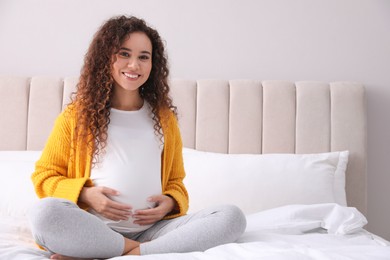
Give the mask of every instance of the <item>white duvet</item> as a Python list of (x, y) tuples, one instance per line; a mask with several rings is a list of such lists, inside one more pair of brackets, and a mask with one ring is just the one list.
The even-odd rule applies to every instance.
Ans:
[[(390, 243), (368, 232), (363, 229), (367, 222), (364, 216), (354, 208), (344, 207), (333, 204), (299, 205), (290, 205), (256, 213), (247, 216), (247, 229), (240, 239), (235, 243), (227, 244), (212, 248), (203, 252), (194, 252), (182, 254), (166, 254), (142, 256), (141, 259), (230, 259), (284, 259), (293, 260), (316, 259), (320, 260), (325, 259), (365, 259), (390, 259)], [(0, 259), (40, 260), (49, 258), (49, 253), (36, 248), (29, 231), (26, 219), (8, 219), (0, 216)], [(123, 256), (111, 258), (117, 260), (140, 259), (140, 257), (132, 256)]]

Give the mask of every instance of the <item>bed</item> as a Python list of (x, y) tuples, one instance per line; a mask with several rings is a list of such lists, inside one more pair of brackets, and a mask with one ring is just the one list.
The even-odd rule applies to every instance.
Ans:
[[(390, 242), (365, 230), (367, 207), (366, 139), (367, 135), (365, 93), (363, 84), (351, 82), (302, 82), (246, 80), (176, 80), (171, 81), (171, 94), (179, 113), (179, 121), (184, 145), (183, 156), (187, 176), (185, 181), (190, 197), (190, 213), (214, 204), (233, 203), (242, 208), (247, 218), (247, 230), (236, 242), (212, 248), (204, 252), (142, 256), (141, 259), (390, 259)], [(75, 88), (78, 78), (28, 77), (0, 76), (0, 179), (2, 183), (0, 209), (0, 259), (48, 259), (49, 253), (36, 248), (30, 232), (26, 214), (30, 206), (37, 200), (30, 179), (30, 175), (53, 125), (54, 120), (68, 102), (70, 94)], [(135, 258), (133, 255), (113, 258), (122, 260)]]

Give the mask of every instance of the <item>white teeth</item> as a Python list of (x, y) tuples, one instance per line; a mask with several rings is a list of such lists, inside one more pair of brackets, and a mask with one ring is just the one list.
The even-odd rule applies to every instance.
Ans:
[(135, 74), (124, 73), (125, 76), (130, 78), (134, 79), (139, 77), (139, 75)]

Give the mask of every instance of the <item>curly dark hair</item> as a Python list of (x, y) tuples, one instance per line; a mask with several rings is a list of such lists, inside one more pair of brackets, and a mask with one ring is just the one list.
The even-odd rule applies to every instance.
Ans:
[(160, 136), (160, 140), (162, 140), (161, 118), (159, 112), (165, 108), (171, 109), (176, 116), (176, 107), (172, 105), (172, 100), (169, 96), (169, 91), (168, 78), (169, 72), (167, 58), (162, 40), (157, 31), (146, 24), (144, 20), (135, 17), (119, 16), (112, 18), (105, 22), (95, 34), (84, 59), (84, 63), (76, 91), (72, 99), (72, 102), (77, 110), (77, 119), (76, 132), (79, 136), (83, 136), (88, 144), (92, 146), (94, 162), (96, 162), (98, 155), (102, 153), (106, 147), (108, 126), (110, 122), (110, 111), (113, 94), (114, 82), (111, 72), (113, 60), (113, 55), (118, 53), (120, 48), (124, 41), (128, 39), (129, 35), (134, 32), (141, 32), (145, 33), (152, 43), (152, 67), (150, 75), (146, 82), (139, 89), (140, 96), (150, 104), (152, 110), (155, 133)]

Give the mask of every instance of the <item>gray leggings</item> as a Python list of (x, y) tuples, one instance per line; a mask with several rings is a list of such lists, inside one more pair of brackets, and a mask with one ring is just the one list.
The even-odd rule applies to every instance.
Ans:
[(228, 205), (209, 208), (196, 213), (168, 220), (161, 220), (145, 231), (137, 233), (119, 233), (111, 229), (99, 219), (93, 215), (81, 209), (74, 203), (65, 199), (51, 198), (43, 198), (30, 211), (29, 217), (33, 235), (37, 243), (52, 253), (56, 253), (68, 256), (84, 258), (108, 258), (122, 255), (124, 248), (124, 237), (141, 242), (140, 249), (141, 255), (164, 253), (176, 253), (198, 251), (203, 251), (209, 248), (237, 240), (246, 228), (246, 219), (241, 210), (235, 206)]

